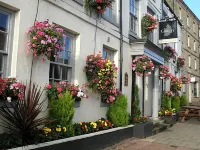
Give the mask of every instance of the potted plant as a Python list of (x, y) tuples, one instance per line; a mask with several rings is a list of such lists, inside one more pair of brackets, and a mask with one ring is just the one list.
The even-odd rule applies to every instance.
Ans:
[(138, 76), (144, 75), (147, 76), (152, 73), (150, 72), (154, 70), (154, 65), (150, 58), (148, 56), (144, 55), (141, 56), (138, 56), (133, 60), (132, 65), (132, 70), (135, 71)]
[(160, 111), (159, 110), (159, 115), (164, 121), (164, 123), (172, 125), (176, 124), (177, 120), (176, 113), (176, 109), (174, 108), (169, 110), (164, 110), (164, 109)]
[(157, 28), (156, 25), (157, 27), (157, 22), (156, 18), (149, 14), (145, 14), (142, 19), (141, 21), (142, 31), (142, 38), (147, 37), (150, 32), (154, 32), (152, 31)]
[(148, 122), (147, 117), (145, 116), (141, 116), (143, 117), (133, 117), (132, 120), (134, 124), (134, 127), (133, 136), (137, 138), (145, 138), (152, 135), (153, 125), (153, 123), (152, 122)]
[(172, 58), (175, 59), (176, 59), (176, 57), (177, 53), (175, 49), (170, 46), (166, 45), (168, 46), (165, 46), (164, 51), (167, 57), (166, 59), (168, 60)]

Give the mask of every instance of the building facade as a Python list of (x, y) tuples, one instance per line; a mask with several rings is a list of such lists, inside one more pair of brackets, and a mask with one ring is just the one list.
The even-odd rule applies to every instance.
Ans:
[(178, 16), (183, 25), (181, 32), (182, 36), (182, 54), (186, 59), (186, 64), (182, 70), (182, 74), (190, 76), (192, 82), (183, 88), (183, 92), (186, 94), (188, 99), (190, 103), (199, 101), (199, 20), (189, 7), (181, 0), (167, 0), (167, 1), (173, 10), (174, 9), (175, 14)]
[[(164, 62), (163, 44), (159, 44), (158, 29), (154, 30), (146, 39), (142, 39), (141, 32), (141, 19), (147, 13), (153, 15), (157, 20), (162, 19), (163, 12), (172, 17), (172, 13), (168, 10), (166, 5), (162, 3), (162, 0), (123, 0), (121, 5), (122, 17), (120, 21), (120, 0), (115, 0), (112, 7), (107, 9), (100, 19), (92, 14), (88, 14), (85, 9), (83, 0), (38, 0), (33, 1), (21, 0), (17, 1), (11, 0), (0, 0), (0, 76), (5, 77), (11, 76), (17, 78), (22, 81), (29, 81), (31, 77), (33, 82), (37, 83), (42, 87), (51, 82), (55, 82), (63, 80), (81, 85), (87, 83), (86, 76), (83, 71), (86, 61), (86, 57), (91, 54), (97, 54), (100, 52), (104, 58), (115, 61), (116, 66), (122, 68), (122, 83), (120, 83), (120, 71), (118, 71), (118, 77), (116, 80), (117, 87), (122, 86), (122, 92), (128, 97), (128, 110), (129, 114), (133, 110), (132, 105), (134, 98), (133, 92), (135, 83), (139, 86), (140, 107), (143, 115), (154, 118), (158, 118), (158, 112), (161, 105), (161, 96), (164, 89), (169, 89), (169, 83), (165, 83), (165, 88), (162, 80), (159, 79), (159, 66), (165, 64), (169, 66), (171, 73), (175, 75), (176, 66), (171, 62)], [(50, 23), (54, 23), (64, 28), (66, 34), (64, 56), (60, 56), (58, 61), (50, 61), (46, 60), (42, 63), (40, 59), (33, 59), (32, 55), (26, 53), (27, 49), (27, 41), (30, 39), (26, 33), (27, 29), (33, 26), (35, 20), (42, 21), (49, 20)], [(106, 112), (109, 106), (101, 102), (100, 95), (95, 94), (89, 89), (89, 99), (83, 100), (75, 106), (75, 113), (74, 120), (75, 122), (95, 120), (102, 117), (106, 117)], [(136, 76), (132, 69), (132, 61), (134, 57), (139, 55), (146, 55), (151, 58), (155, 65), (155, 69), (152, 74), (146, 77), (142, 77)], [(171, 43), (172, 47), (176, 48), (178, 55), (181, 55), (181, 49), (180, 42), (175, 44)], [(129, 84), (125, 84), (125, 73)], [(120, 27), (122, 27), (122, 37), (120, 34)], [(48, 100), (45, 106), (48, 107)], [(49, 112), (45, 111), (44, 116)], [(180, 76), (179, 71), (176, 76)], [(121, 54), (120, 57), (120, 50), (123, 50)], [(178, 38), (182, 38), (180, 34)], [(122, 61), (122, 66), (119, 65)], [(165, 10), (162, 9), (164, 5)]]

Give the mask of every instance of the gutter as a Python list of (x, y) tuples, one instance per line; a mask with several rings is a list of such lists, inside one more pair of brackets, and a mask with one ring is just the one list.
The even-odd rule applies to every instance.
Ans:
[(122, 91), (122, 74), (123, 60), (123, 27), (122, 12), (122, 0), (120, 0), (120, 86), (119, 90)]

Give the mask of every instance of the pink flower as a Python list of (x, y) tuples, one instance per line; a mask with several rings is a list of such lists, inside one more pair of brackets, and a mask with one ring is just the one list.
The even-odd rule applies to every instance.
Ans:
[(146, 70), (146, 66), (143, 66), (143, 69)]
[(44, 32), (38, 31), (37, 30), (37, 34), (41, 36), (44, 36), (45, 35)]
[(37, 40), (37, 37), (35, 36), (32, 38), (35, 40)]
[(62, 97), (63, 95), (61, 92), (58, 96), (58, 98)]
[(45, 42), (50, 43), (52, 42), (51, 39), (49, 39)]
[(44, 62), (45, 60), (46, 59), (42, 58), (41, 61)]
[(52, 87), (53, 86), (49, 84), (45, 87), (48, 89), (51, 89)]
[(35, 48), (36, 46), (36, 44), (32, 44), (32, 47)]
[(47, 43), (43, 40), (41, 40), (41, 44), (45, 44)]
[(59, 88), (58, 86), (57, 91), (61, 93), (62, 92), (62, 88), (60, 86)]
[(23, 98), (23, 94), (21, 93), (19, 93), (18, 95), (18, 99), (19, 97), (20, 99)]
[(55, 43), (59, 40), (57, 38), (54, 38), (52, 39)]

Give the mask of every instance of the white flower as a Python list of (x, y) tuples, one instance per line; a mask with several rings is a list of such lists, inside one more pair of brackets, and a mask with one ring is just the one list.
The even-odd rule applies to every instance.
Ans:
[(14, 88), (11, 84), (10, 87), (11, 90)]
[(10, 104), (11, 102), (12, 97), (11, 99), (11, 97), (7, 97), (7, 100)]

